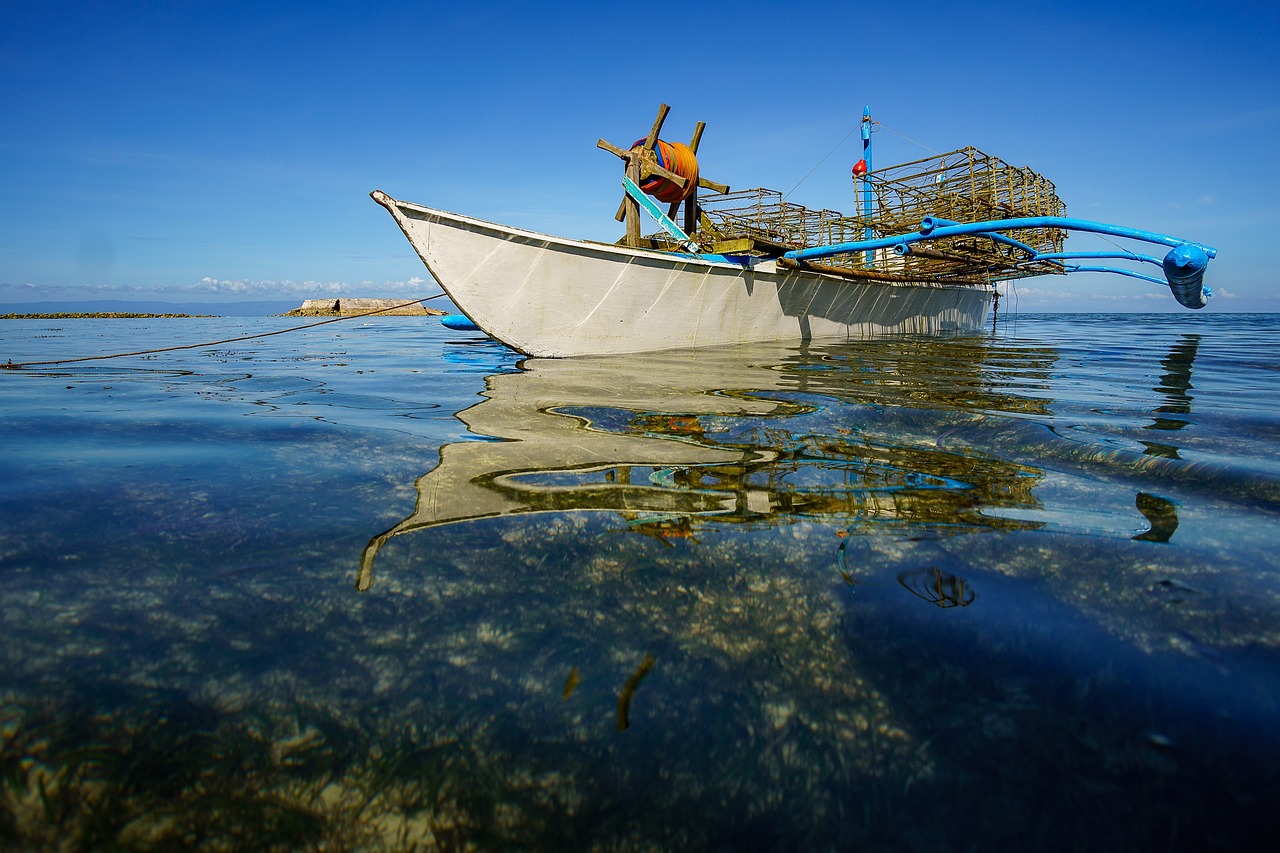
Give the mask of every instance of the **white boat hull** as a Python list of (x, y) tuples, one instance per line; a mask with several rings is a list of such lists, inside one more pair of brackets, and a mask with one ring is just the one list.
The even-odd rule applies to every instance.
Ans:
[(991, 291), (978, 287), (931, 283), (861, 282), (809, 271), (780, 269), (771, 261), (750, 267), (653, 251), (558, 238), (512, 228), (400, 201), (376, 191), (372, 196), (392, 214), (426, 266), (457, 307), (487, 333), (521, 353), (545, 357), (614, 354), (756, 342), (869, 337), (887, 334), (960, 334), (976, 332), (985, 325)]

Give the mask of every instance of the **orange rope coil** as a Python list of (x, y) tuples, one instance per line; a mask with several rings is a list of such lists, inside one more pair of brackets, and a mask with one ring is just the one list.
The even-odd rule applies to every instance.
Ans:
[[(688, 145), (657, 140), (654, 153), (660, 166), (686, 179), (685, 187), (680, 187), (665, 177), (654, 175), (640, 184), (641, 190), (663, 202), (674, 203), (684, 201), (693, 194), (698, 182), (698, 166), (695, 154)], [(633, 149), (643, 145), (644, 140), (638, 140)]]

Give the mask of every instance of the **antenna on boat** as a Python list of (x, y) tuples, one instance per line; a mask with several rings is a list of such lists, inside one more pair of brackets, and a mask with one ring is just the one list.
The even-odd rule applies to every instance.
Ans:
[[(698, 224), (697, 188), (702, 187), (726, 194), (730, 187), (699, 176), (696, 154), (705, 126), (704, 122), (697, 122), (689, 144), (669, 143), (658, 138), (670, 107), (665, 103), (660, 105), (657, 117), (647, 136), (626, 151), (599, 138), (597, 145), (621, 158), (625, 162), (624, 195), (615, 218), (626, 223), (625, 245), (638, 248), (642, 242), (640, 220), (641, 206), (653, 213), (642, 194), (649, 194), (670, 204), (666, 218), (658, 211), (654, 218), (683, 242), (689, 242)], [(682, 202), (684, 206), (684, 227), (682, 233), (673, 221)]]

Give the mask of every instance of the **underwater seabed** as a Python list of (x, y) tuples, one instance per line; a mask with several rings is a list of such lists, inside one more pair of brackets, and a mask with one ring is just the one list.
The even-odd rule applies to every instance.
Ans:
[[(179, 620), (171, 615), (196, 603), (147, 581), (81, 595), (95, 626), (64, 630), (62, 648), (9, 648), (48, 671), (5, 696), (6, 833), (35, 842), (92, 847), (113, 840), (134, 849), (194, 840), (212, 848), (467, 846), (780, 848), (878, 843), (888, 848), (1071, 847), (1104, 837), (1121, 849), (1227, 843), (1260, 826), (1275, 791), (1274, 622), (1223, 619), (1219, 582), (1195, 565), (1153, 567), (1140, 541), (1093, 548), (1066, 535), (1035, 535), (1019, 548), (987, 535), (938, 540), (870, 539), (854, 559), (829, 527), (810, 524), (731, 537), (711, 530), (670, 542), (635, 538), (602, 516), (485, 521), (431, 532), (431, 543), (396, 540), (382, 554), (388, 579), (354, 602), (322, 593), (290, 606), (248, 577), (215, 619)], [(973, 593), (947, 603), (931, 593), (959, 587)], [(1045, 561), (1067, 552), (1070, 566)]]
[[(395, 356), (352, 356), (301, 363), (266, 349), (239, 375), (234, 354), (206, 360), (187, 378), (96, 372), (27, 383), (28, 423), (4, 422), (31, 462), (8, 456), (0, 544), (3, 696), (1, 841), (19, 849), (751, 849), (1229, 849), (1264, 835), (1280, 789), (1276, 768), (1280, 657), (1273, 524), (1278, 501), (1266, 359), (1224, 348), (1212, 331), (1166, 333), (1156, 343), (1093, 330), (1090, 349), (1072, 343), (1080, 328), (1022, 324), (1016, 337), (858, 344), (703, 355), (695, 367), (672, 354), (585, 365), (527, 360), (516, 373), (501, 350), (444, 347), (438, 372), (421, 378)], [(484, 394), (437, 411), (421, 405), (436, 382), (458, 401), (468, 381)]]

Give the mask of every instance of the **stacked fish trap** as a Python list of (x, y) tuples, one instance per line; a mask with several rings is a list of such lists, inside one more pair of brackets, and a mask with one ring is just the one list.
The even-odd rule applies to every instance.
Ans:
[[(748, 254), (768, 255), (805, 247), (843, 243), (917, 231), (927, 216), (964, 223), (997, 219), (1066, 215), (1053, 183), (1027, 167), (1015, 167), (969, 146), (952, 152), (882, 169), (867, 176), (873, 200), (870, 210), (851, 216), (832, 210), (814, 210), (784, 200), (780, 192), (763, 189), (700, 196), (698, 241), (716, 251), (730, 252), (749, 243)], [(1058, 265), (1030, 262), (1027, 250), (978, 234), (914, 245), (905, 256), (889, 249), (832, 256), (821, 264), (851, 274), (877, 278), (982, 283), (1062, 271)], [(1055, 227), (1007, 230), (1001, 234), (1043, 254), (1061, 252), (1066, 232)]]

